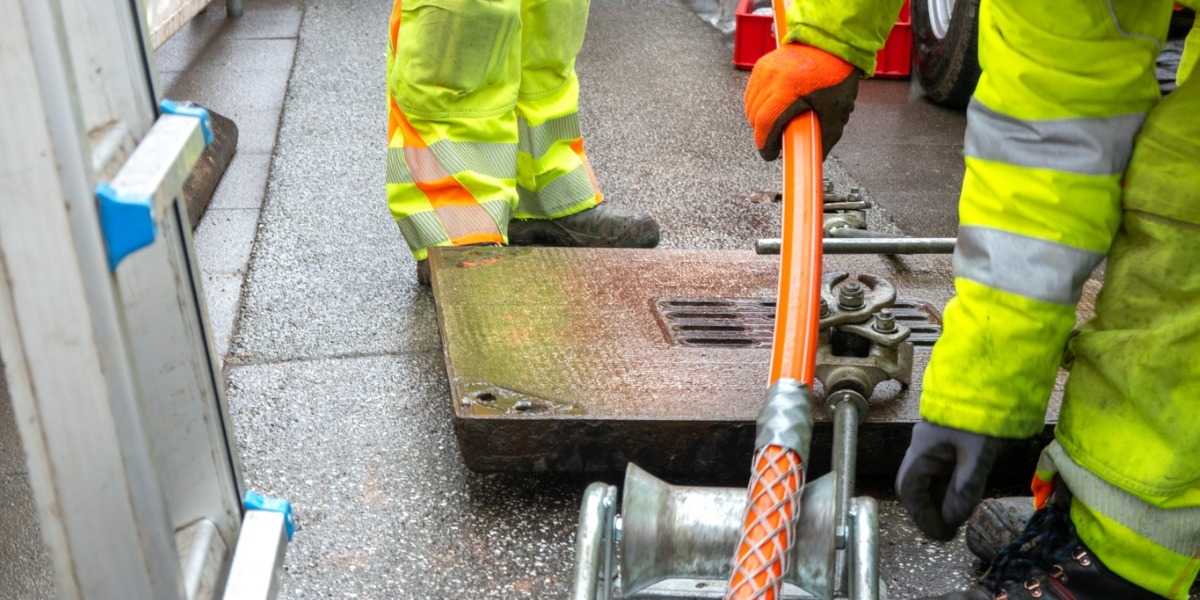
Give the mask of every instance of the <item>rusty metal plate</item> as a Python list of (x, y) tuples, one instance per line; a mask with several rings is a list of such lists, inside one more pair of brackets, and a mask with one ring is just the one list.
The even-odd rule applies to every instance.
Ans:
[[(750, 459), (754, 422), (766, 385), (770, 348), (760, 338), (770, 333), (777, 274), (777, 258), (737, 251), (526, 248), (451, 248), (431, 252), (432, 284), (443, 342), (457, 435), (465, 464), (475, 471), (620, 472), (629, 460), (663, 475), (743, 476)], [(860, 467), (862, 477), (893, 477), (918, 414), (919, 382), (930, 352), (927, 345), (916, 345), (913, 385), (906, 389), (891, 381), (875, 391), (862, 433)], [(910, 303), (901, 309), (917, 312), (929, 310), (935, 318), (952, 294), (949, 256), (886, 257), (841, 255), (825, 257), (825, 270), (875, 274), (889, 279)], [(732, 308), (737, 318), (762, 320), (753, 328), (754, 342), (726, 344), (674, 344), (660, 316), (664, 300), (706, 302), (732, 302), (732, 306), (676, 305), (680, 312)], [(812, 467), (819, 472), (828, 463), (832, 434), (818, 383)], [(1023, 447), (1025, 459), (1014, 464), (1033, 465), (1037, 443)], [(934, 317), (924, 334), (936, 335), (941, 326)]]

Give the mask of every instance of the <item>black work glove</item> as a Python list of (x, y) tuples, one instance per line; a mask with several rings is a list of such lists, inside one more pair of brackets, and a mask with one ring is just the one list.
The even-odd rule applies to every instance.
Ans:
[(958, 529), (970, 516), (978, 504), (991, 469), (1005, 442), (1001, 439), (938, 425), (922, 420), (914, 426), (911, 442), (897, 476), (896, 488), (899, 499), (922, 532), (932, 540), (947, 541), (954, 537)]

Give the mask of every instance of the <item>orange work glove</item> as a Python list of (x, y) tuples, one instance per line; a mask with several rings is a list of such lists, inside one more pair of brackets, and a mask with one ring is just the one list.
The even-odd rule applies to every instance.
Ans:
[(843, 128), (852, 111), (861, 71), (846, 61), (821, 49), (801, 44), (788, 43), (760, 58), (753, 69), (744, 95), (746, 115), (754, 131), (756, 144), (763, 158), (769, 161), (777, 159), (781, 150), (783, 131), (790, 121), (807, 110), (815, 110), (819, 120), (825, 157), (841, 137)]

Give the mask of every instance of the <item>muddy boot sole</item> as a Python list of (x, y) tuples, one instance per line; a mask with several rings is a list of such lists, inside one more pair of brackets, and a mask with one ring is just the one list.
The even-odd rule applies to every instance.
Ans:
[(1035, 512), (1032, 499), (1028, 497), (1008, 497), (983, 500), (966, 525), (966, 542), (970, 551), (985, 562), (990, 563), (1000, 551), (1022, 535), (1028, 522)]

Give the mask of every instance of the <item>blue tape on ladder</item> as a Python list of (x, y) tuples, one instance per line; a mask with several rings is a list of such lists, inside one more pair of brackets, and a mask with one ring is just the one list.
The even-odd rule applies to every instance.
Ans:
[(153, 243), (156, 237), (157, 229), (153, 219), (153, 198), (147, 195), (137, 195), (121, 194), (108, 184), (102, 182), (97, 185), (96, 194), (99, 204), (99, 213), (103, 234), (106, 244), (110, 271), (114, 271), (121, 260), (133, 252)]
[(282, 513), (285, 518), (285, 522), (288, 539), (290, 541), (294, 534), (296, 526), (295, 519), (290, 502), (282, 498), (278, 498), (266, 497), (252, 491), (248, 491), (245, 496), (244, 501), (244, 507), (248, 510), (262, 510)]
[(202, 131), (207, 146), (213, 142), (212, 121), (210, 114), (204, 107), (190, 103), (178, 102), (165, 98), (160, 101), (160, 108), (163, 113), (194, 117), (200, 119)]

